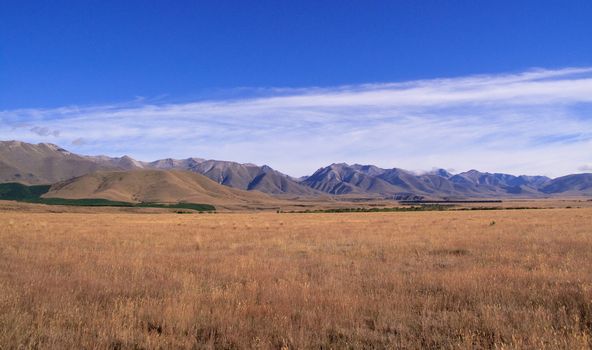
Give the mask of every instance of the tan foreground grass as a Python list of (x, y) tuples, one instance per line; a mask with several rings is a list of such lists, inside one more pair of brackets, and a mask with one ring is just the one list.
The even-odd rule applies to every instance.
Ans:
[(218, 214), (191, 215), (110, 213), (88, 214), (0, 213), (0, 349), (33, 348), (45, 349), (262, 348), (356, 348), (453, 349), (499, 348), (584, 349), (592, 346), (592, 209), (338, 214)]

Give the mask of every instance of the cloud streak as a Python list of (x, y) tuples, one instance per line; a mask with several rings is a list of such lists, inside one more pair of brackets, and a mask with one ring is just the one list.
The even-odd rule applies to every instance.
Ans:
[(142, 99), (129, 105), (73, 106), (50, 109), (25, 109), (0, 111), (0, 138), (71, 145), (72, 151), (90, 154), (129, 155), (144, 160), (173, 156), (179, 158), (193, 156), (268, 164), (292, 175), (308, 174), (325, 164), (341, 161), (376, 164), (385, 167), (400, 167), (415, 170), (430, 169), (435, 166), (466, 170), (470, 168), (485, 170), (557, 176), (579, 171), (583, 164), (592, 164), (592, 67), (550, 70), (535, 70), (514, 74), (486, 75), (385, 84), (371, 84), (322, 88), (269, 90), (264, 96), (247, 98), (168, 104), (151, 104)]

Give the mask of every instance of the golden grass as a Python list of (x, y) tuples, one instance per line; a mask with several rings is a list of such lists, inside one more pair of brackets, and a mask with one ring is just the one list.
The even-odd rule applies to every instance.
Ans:
[(481, 348), (586, 349), (592, 347), (592, 209), (545, 209), (524, 211), (441, 212), (333, 214), (209, 214), (195, 215), (107, 213), (96, 214), (68, 213), (61, 214), (0, 212), (0, 349), (27, 348), (51, 349), (256, 348), (333, 348), (476, 349)]

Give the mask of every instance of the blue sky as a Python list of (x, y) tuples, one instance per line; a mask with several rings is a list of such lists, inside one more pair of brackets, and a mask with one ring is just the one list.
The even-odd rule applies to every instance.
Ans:
[(592, 43), (592, 1), (262, 1), (0, 1), (0, 139), (19, 139), (32, 142), (53, 142), (79, 153), (117, 155), (127, 154), (143, 160), (191, 156), (267, 164), (292, 175), (307, 175), (322, 165), (342, 161), (421, 170), (443, 167), (458, 171), (475, 169), (556, 176), (575, 172), (592, 171)]

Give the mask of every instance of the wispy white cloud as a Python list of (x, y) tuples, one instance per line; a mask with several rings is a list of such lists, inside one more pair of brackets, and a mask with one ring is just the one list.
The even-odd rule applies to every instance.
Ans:
[(29, 129), (29, 130), (37, 135), (45, 137), (46, 136), (50, 136), (59, 137), (61, 131), (57, 130), (51, 130), (47, 127), (42, 127), (36, 126)]
[(465, 170), (472, 168), (484, 170), (557, 176), (582, 170), (582, 164), (592, 164), (592, 67), (551, 70), (534, 70), (516, 74), (486, 75), (385, 84), (373, 84), (307, 89), (269, 89), (265, 96), (172, 104), (150, 103), (141, 98), (127, 105), (69, 106), (60, 108), (7, 110), (0, 112), (0, 138), (40, 142), (54, 142), (81, 153), (117, 155), (127, 154), (145, 160), (172, 156), (177, 158), (193, 156), (267, 164), (293, 175), (307, 174), (326, 164), (341, 161), (376, 164), (385, 167), (401, 167), (415, 170), (430, 169), (435, 166)]

